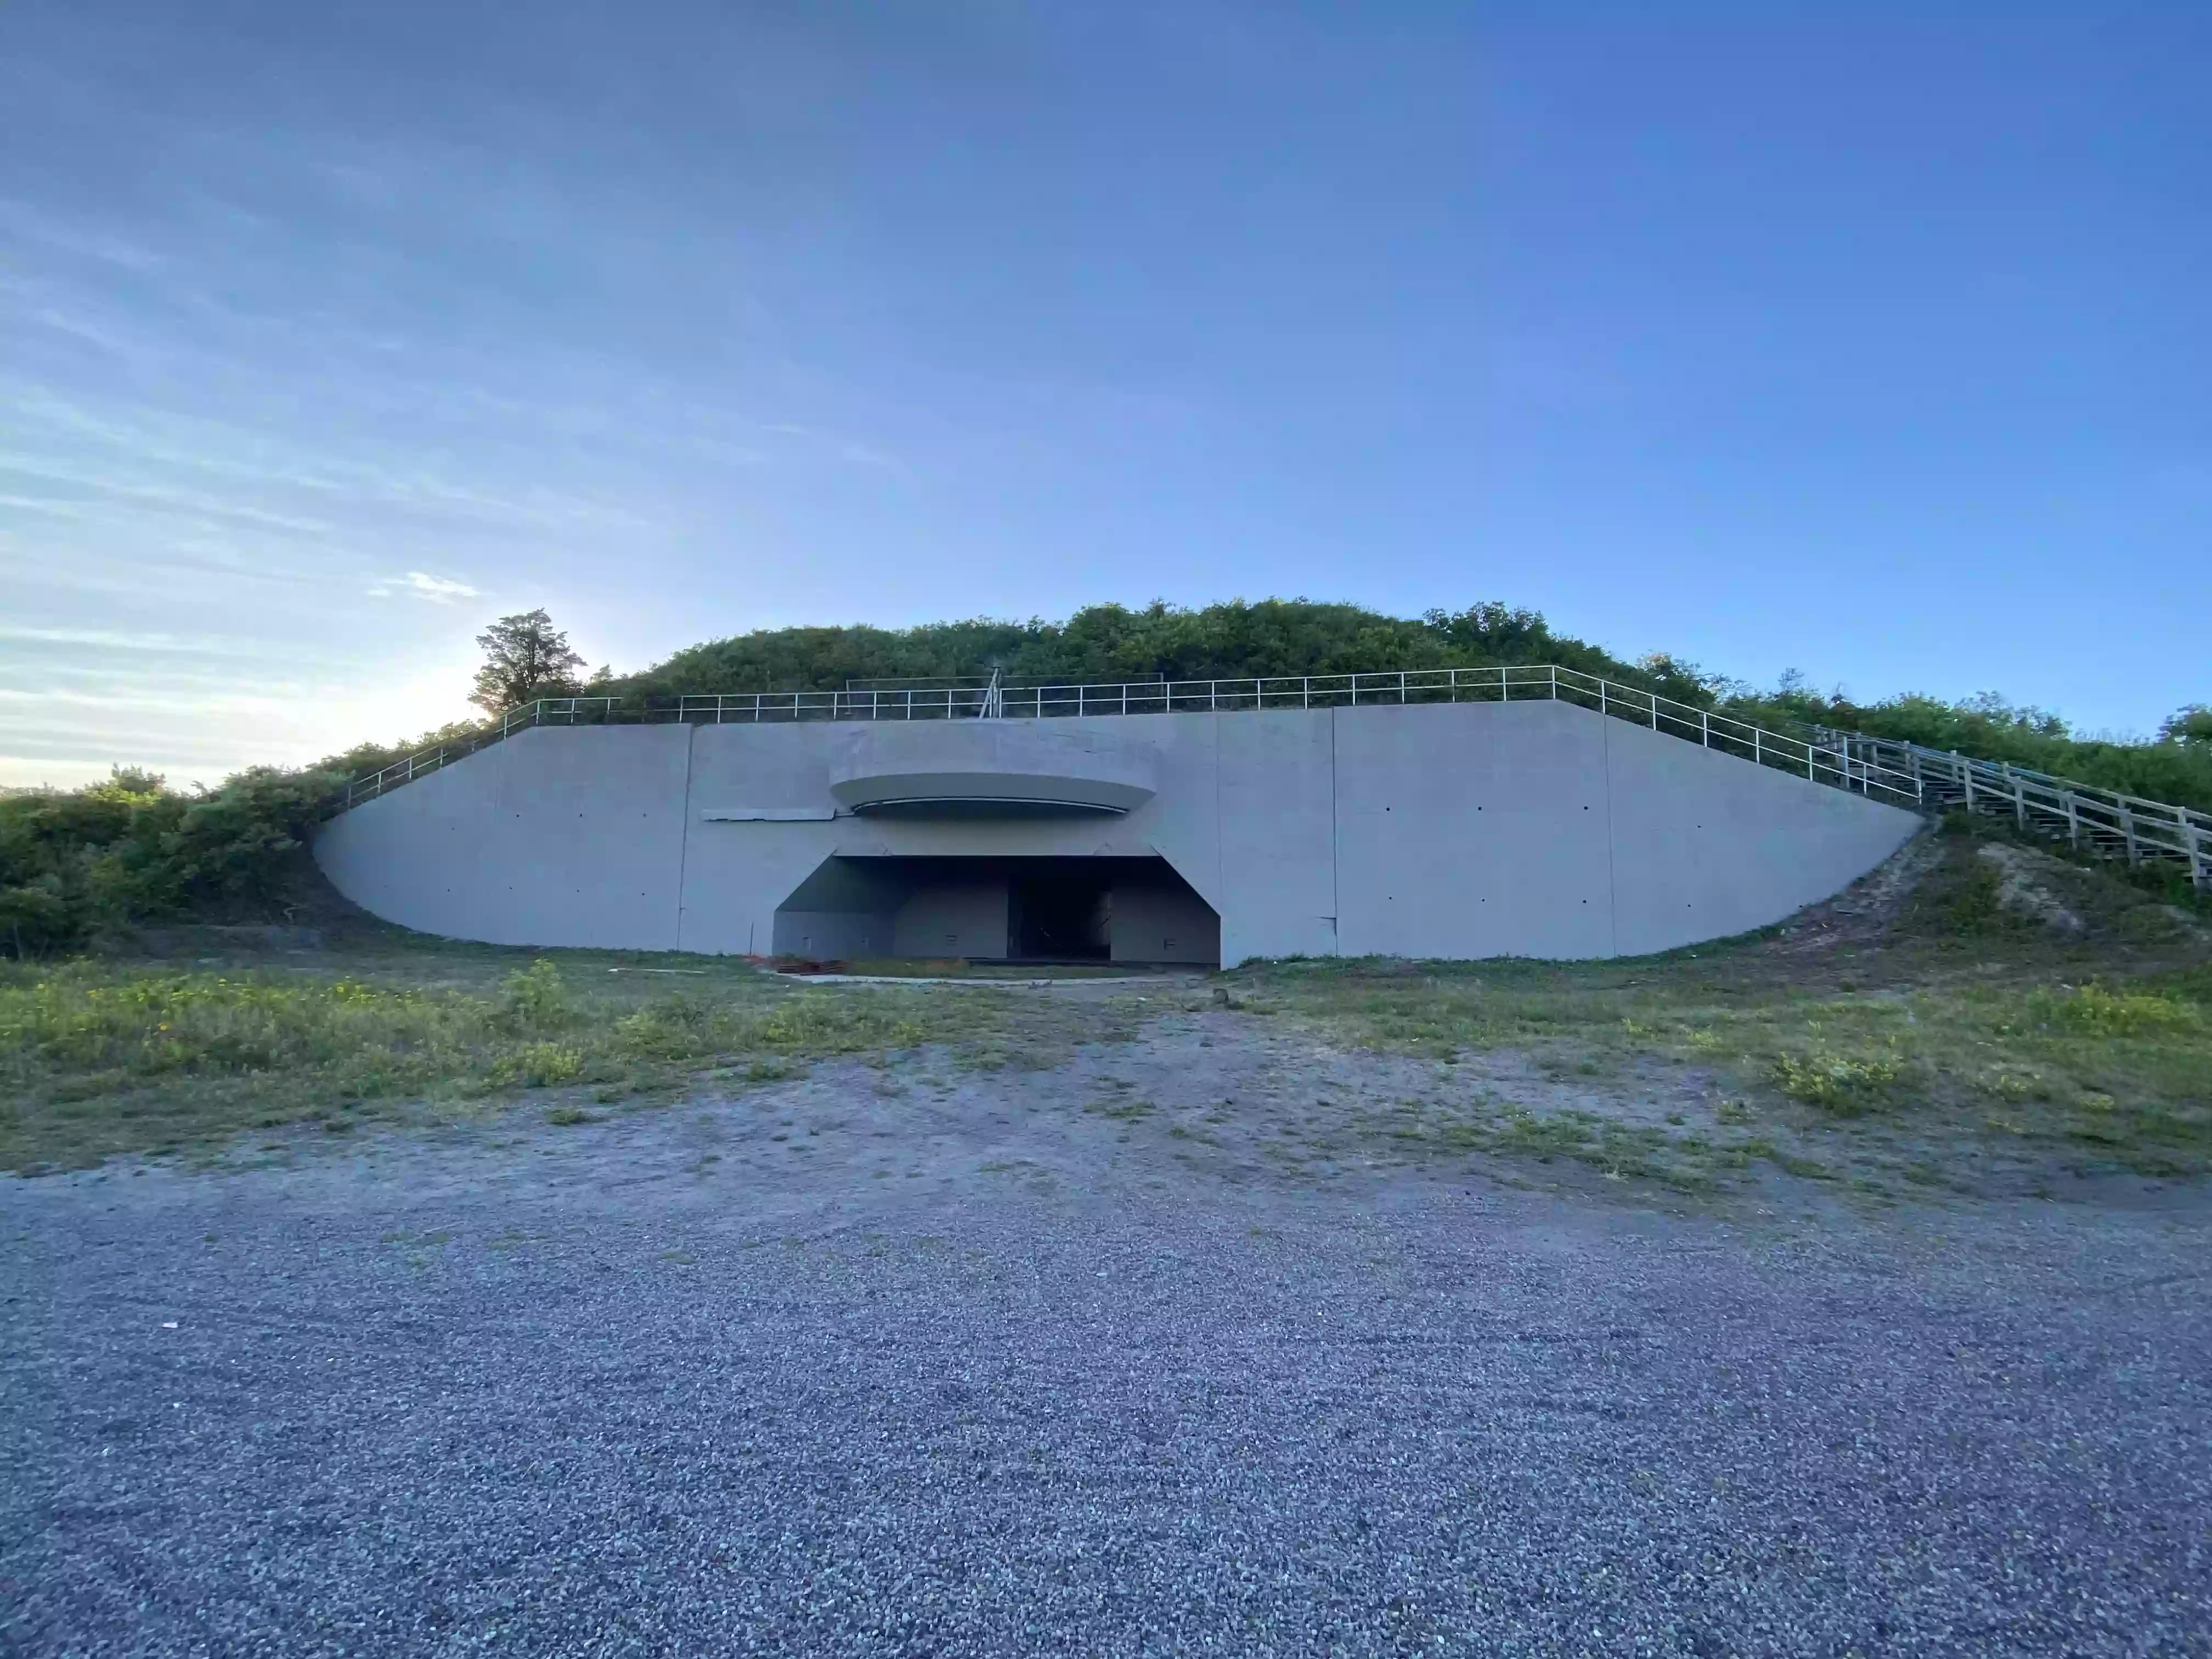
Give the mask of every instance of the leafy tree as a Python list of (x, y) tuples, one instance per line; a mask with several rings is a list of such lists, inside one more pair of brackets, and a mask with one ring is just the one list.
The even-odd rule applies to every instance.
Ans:
[(2212, 705), (2198, 703), (2185, 706), (2161, 723), (2158, 734), (2160, 741), (2188, 745), (2212, 753)]
[(476, 639), (486, 656), (476, 676), (471, 701), (496, 717), (541, 697), (576, 695), (576, 675), (585, 659), (570, 647), (566, 634), (555, 629), (547, 612), (541, 608), (501, 617)]

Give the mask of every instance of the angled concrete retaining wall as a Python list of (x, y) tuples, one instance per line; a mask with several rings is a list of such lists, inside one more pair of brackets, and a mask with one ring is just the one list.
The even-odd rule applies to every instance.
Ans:
[[(1124, 816), (897, 819), (840, 812), (832, 789), (854, 728), (830, 723), (532, 729), (345, 813), (323, 829), (314, 854), (342, 892), (379, 916), (429, 933), (500, 943), (761, 953), (776, 948), (778, 914), (830, 857), (1164, 857), (1218, 915), (1221, 961), (1298, 954), (1579, 958), (1652, 952), (1770, 924), (1838, 890), (1888, 857), (1918, 826), (1915, 815), (1556, 701), (1094, 718), (1066, 724), (1144, 771), (1155, 792)], [(975, 771), (981, 749), (964, 721), (900, 728), (904, 763), (927, 766), (933, 732), (945, 733), (946, 775)]]

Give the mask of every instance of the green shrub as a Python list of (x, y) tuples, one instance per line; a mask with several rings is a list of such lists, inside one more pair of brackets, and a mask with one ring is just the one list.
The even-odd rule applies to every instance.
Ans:
[(2035, 992), (2027, 999), (2031, 1018), (2079, 1034), (2103, 1037), (2118, 1037), (2153, 1035), (2176, 1030), (2203, 1023), (2203, 1011), (2187, 1003), (2154, 993), (2112, 990), (2094, 983), (2076, 988)]
[(625, 1052), (640, 1058), (677, 1060), (713, 1053), (727, 1020), (703, 1000), (678, 993), (617, 1019), (613, 1025), (616, 1042)]
[(575, 1081), (586, 1072), (586, 1058), (579, 1048), (551, 1042), (537, 1042), (502, 1054), (495, 1060), (489, 1073), (489, 1081), (496, 1087), (522, 1086), (531, 1088), (556, 1086)]
[(21, 884), (0, 887), (0, 945), (17, 959), (55, 955), (81, 944), (88, 919), (84, 906), (75, 902), (61, 877), (49, 872)]
[(1887, 1102), (1900, 1074), (1900, 1065), (1892, 1057), (1856, 1058), (1826, 1050), (1816, 1050), (1804, 1056), (1781, 1054), (1772, 1061), (1772, 1073), (1778, 1088), (1792, 1098), (1839, 1115), (1856, 1115)]
[(261, 767), (239, 775), (215, 791), (171, 793), (161, 778), (118, 768), (107, 782), (70, 792), (33, 790), (0, 796), (0, 953), (16, 959), (49, 957), (79, 948), (101, 927), (199, 914), (265, 913), (271, 908), (341, 776), (322, 770), (291, 772)]
[(503, 1029), (523, 1033), (557, 1030), (569, 1023), (574, 1012), (560, 969), (550, 959), (538, 958), (528, 967), (509, 975), (501, 985), (498, 1006), (498, 1019)]

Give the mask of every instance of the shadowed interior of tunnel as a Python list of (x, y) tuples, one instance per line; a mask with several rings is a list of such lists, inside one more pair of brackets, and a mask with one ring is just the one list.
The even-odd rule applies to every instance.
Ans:
[(1218, 966), (1221, 957), (1218, 915), (1164, 858), (1156, 857), (902, 857), (833, 855), (797, 887), (776, 911), (773, 948), (777, 955), (821, 960), (957, 958), (992, 962), (1158, 963)]
[(1111, 960), (1113, 889), (1110, 878), (1102, 874), (1085, 874), (1016, 877), (1010, 888), (1010, 954), (1018, 959), (1047, 961)]

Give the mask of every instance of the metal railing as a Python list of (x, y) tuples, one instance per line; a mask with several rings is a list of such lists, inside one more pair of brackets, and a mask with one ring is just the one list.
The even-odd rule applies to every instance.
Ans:
[(349, 784), (341, 811), (375, 797), (520, 731), (544, 725), (1028, 719), (1401, 705), (1454, 702), (1562, 700), (1745, 759), (1893, 804), (1929, 811), (1959, 805), (1979, 814), (2013, 817), (2020, 830), (2134, 864), (2179, 863), (2199, 890), (2212, 891), (2212, 814), (1899, 741), (1812, 726), (1781, 732), (1571, 669), (1542, 665), (1206, 680), (1006, 685), (994, 672), (987, 684), (946, 684), (684, 697), (630, 708), (607, 696), (541, 699), (470, 736), (424, 750)]
[(689, 696), (627, 709), (610, 697), (548, 698), (518, 710), (469, 738), (427, 750), (349, 785), (344, 804), (350, 807), (520, 731), (538, 726), (627, 722), (689, 724), (1048, 718), (1401, 705), (1455, 702), (1565, 701), (1814, 781), (1905, 805), (1922, 804), (1915, 775), (1857, 755), (1831, 734), (1784, 733), (1573, 670), (1543, 665), (1191, 681), (1155, 681), (1016, 686), (991, 683)]
[(1928, 808), (1959, 806), (1978, 815), (2012, 818), (2021, 833), (2066, 842), (2078, 851), (2124, 860), (2131, 866), (2179, 865), (2198, 891), (2212, 892), (2212, 813), (2101, 788), (2004, 763), (1990, 762), (1903, 741), (1822, 730), (1821, 739), (1843, 748), (1855, 758), (1914, 777)]
[(427, 749), (347, 784), (342, 811), (500, 741), (519, 731), (542, 725), (607, 724), (620, 720), (615, 697), (579, 697), (539, 700), (510, 713), (472, 734)]
[(1917, 807), (1921, 800), (1912, 775), (1853, 756), (1847, 747), (1820, 736), (1781, 732), (1570, 669), (1540, 665), (1336, 675), (1008, 686), (945, 685), (816, 692), (768, 692), (689, 697), (640, 714), (643, 720), (707, 723), (986, 718), (1034, 719), (1401, 705), (1454, 702), (1565, 701), (1825, 784)]

